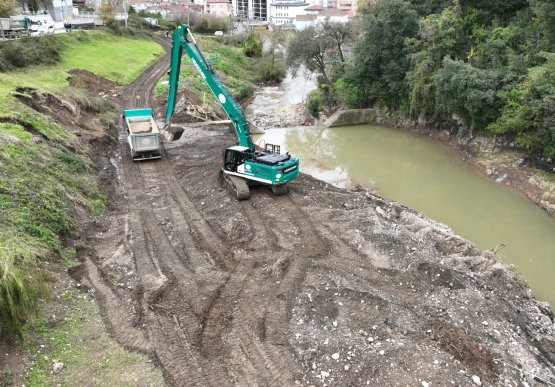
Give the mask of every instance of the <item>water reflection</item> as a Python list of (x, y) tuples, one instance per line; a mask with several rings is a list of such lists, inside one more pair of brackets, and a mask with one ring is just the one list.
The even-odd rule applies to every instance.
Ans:
[(262, 137), (268, 142), (282, 144), (282, 148), (301, 158), (301, 171), (341, 187), (360, 184), (370, 187), (386, 198), (399, 202), (425, 214), (436, 221), (447, 224), (456, 233), (472, 241), (482, 250), (493, 248), (502, 242), (507, 246), (498, 253), (505, 262), (516, 264), (534, 291), (537, 298), (555, 304), (555, 281), (551, 280), (555, 272), (555, 221), (540, 208), (515, 190), (487, 179), (466, 163), (452, 150), (426, 137), (379, 126), (363, 125), (341, 128), (300, 128), (271, 130)]

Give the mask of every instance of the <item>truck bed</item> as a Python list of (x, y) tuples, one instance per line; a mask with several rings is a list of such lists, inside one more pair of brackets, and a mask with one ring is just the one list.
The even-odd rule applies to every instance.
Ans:
[(155, 123), (153, 119), (149, 117), (140, 117), (136, 118), (129, 118), (128, 121), (129, 130), (134, 134), (158, 133), (159, 132)]

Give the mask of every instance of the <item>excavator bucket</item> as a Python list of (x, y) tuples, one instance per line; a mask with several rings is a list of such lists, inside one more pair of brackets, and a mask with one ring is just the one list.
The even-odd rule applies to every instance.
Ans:
[(174, 126), (170, 126), (164, 130), (164, 137), (169, 141), (176, 141), (180, 139), (184, 131), (184, 129), (179, 127)]

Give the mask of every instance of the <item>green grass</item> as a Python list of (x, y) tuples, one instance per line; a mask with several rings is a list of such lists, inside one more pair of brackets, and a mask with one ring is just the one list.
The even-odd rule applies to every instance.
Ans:
[(62, 34), (52, 37), (61, 40), (63, 48), (60, 62), (54, 65), (19, 69), (11, 72), (0, 73), (0, 103), (2, 104), (11, 99), (10, 95), (17, 87), (36, 88), (40, 91), (57, 94), (61, 87), (68, 85), (68, 71), (72, 69), (81, 69), (90, 71), (103, 78), (122, 84), (128, 84), (134, 80), (164, 54), (163, 48), (153, 41), (133, 39), (125, 37), (119, 37), (96, 31), (83, 31), (73, 34)]
[[(165, 386), (161, 372), (155, 369), (146, 356), (126, 351), (109, 336), (100, 316), (100, 312), (92, 294), (84, 290), (69, 287), (56, 296), (60, 299), (55, 310), (48, 310), (28, 334), (30, 339), (26, 346), (26, 351), (34, 363), (24, 379), (26, 387), (89, 386), (123, 387), (148, 386), (152, 387)], [(51, 374), (52, 362), (55, 360), (65, 365), (58, 374)]]

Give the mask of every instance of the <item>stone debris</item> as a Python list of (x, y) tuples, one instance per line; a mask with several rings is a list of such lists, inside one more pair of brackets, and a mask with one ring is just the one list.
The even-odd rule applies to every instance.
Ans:
[(57, 374), (63, 369), (64, 365), (64, 363), (62, 363), (56, 360), (54, 360), (53, 359), (52, 364), (51, 374)]

